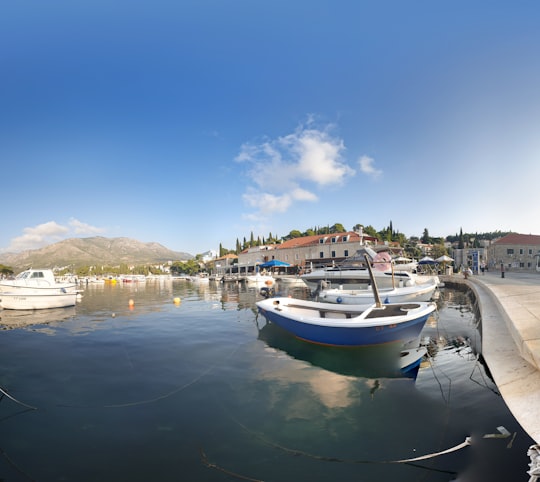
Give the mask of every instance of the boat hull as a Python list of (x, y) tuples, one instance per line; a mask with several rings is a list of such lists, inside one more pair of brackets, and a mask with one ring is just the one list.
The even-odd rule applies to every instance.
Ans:
[(276, 298), (257, 302), (258, 311), (269, 321), (277, 325), (301, 339), (313, 343), (337, 346), (371, 346), (392, 343), (403, 343), (417, 338), (435, 307), (432, 303), (387, 305), (377, 308), (373, 306), (363, 312), (359, 311), (346, 311), (343, 306), (326, 303), (310, 302), (297, 303), (301, 300), (286, 298)]
[(49, 308), (61, 308), (75, 305), (78, 294), (77, 292), (63, 292), (43, 294), (44, 293), (32, 293), (11, 292), (0, 294), (0, 305), (3, 309), (18, 310), (51, 309)]

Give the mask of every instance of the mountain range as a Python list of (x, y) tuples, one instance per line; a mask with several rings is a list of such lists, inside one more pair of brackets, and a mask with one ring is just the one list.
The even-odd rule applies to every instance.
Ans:
[(133, 239), (122, 237), (116, 238), (94, 237), (86, 238), (70, 238), (39, 249), (25, 251), (17, 253), (8, 253), (0, 254), (0, 263), (18, 271), (31, 267), (40, 268), (48, 268), (69, 266), (78, 267), (83, 266), (102, 265), (115, 266), (123, 263), (137, 265), (165, 263), (169, 261), (186, 261), (194, 258), (190, 253), (172, 251), (160, 244), (155, 242), (144, 243)]

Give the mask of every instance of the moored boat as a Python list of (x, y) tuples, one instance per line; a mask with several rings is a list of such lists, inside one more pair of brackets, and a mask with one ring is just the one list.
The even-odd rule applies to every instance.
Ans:
[(7, 292), (15, 292), (20, 291), (26, 293), (32, 292), (28, 290), (59, 289), (63, 289), (66, 291), (77, 291), (77, 284), (74, 282), (58, 283), (55, 278), (53, 271), (49, 269), (29, 269), (20, 273), (13, 280), (0, 280), (0, 293)]
[[(438, 287), (438, 283), (435, 278), (431, 278), (424, 283), (380, 289), (379, 294), (382, 303), (401, 303), (422, 301), (423, 302), (430, 301)], [(372, 288), (367, 288), (354, 290), (339, 288), (322, 289), (318, 294), (318, 300), (332, 303), (361, 305), (366, 308), (375, 302), (375, 298)]]
[(428, 318), (435, 310), (435, 304), (428, 302), (388, 304), (375, 303), (365, 310), (351, 305), (343, 305), (280, 297), (263, 300), (256, 303), (259, 311), (267, 320), (281, 327), (303, 340), (320, 344), (342, 346), (370, 346), (396, 342), (405, 343), (418, 337)]
[(246, 282), (248, 285), (252, 285), (260, 287), (267, 286), (271, 286), (276, 282), (273, 276), (266, 274), (257, 273), (253, 275), (249, 275), (245, 277)]
[(11, 292), (4, 292), (0, 293), (0, 308), (12, 310), (31, 310), (40, 309), (61, 308), (75, 305), (79, 294), (77, 291), (66, 291), (63, 288), (59, 289), (46, 289), (24, 292), (20, 290)]

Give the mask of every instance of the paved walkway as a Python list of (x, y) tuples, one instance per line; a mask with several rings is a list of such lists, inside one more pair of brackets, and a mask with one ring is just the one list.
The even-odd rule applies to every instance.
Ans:
[[(484, 275), (471, 276), (466, 282), (477, 295), (482, 321), (482, 352), (500, 392), (511, 412), (523, 428), (536, 442), (540, 444), (540, 273), (520, 273), (509, 271), (503, 279), (500, 272), (489, 272)], [(461, 274), (443, 278), (450, 280), (465, 282)]]

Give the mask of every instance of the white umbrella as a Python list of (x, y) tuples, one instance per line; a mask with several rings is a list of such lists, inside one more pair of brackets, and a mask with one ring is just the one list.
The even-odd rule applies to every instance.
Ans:
[(440, 263), (443, 262), (453, 262), (454, 260), (454, 259), (446, 255), (442, 255), (444, 256), (441, 256), (434, 261), (436, 261)]

